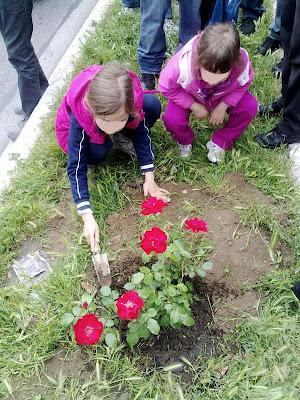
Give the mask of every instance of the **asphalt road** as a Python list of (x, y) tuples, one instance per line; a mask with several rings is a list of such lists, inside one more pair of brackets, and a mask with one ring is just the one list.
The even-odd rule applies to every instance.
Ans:
[[(97, 0), (34, 0), (33, 17), (34, 30), (32, 40), (36, 52), (46, 76), (49, 77), (82, 25), (97, 2)], [(5, 46), (2, 38), (0, 35), (0, 155), (10, 139), (8, 138), (7, 133), (15, 128), (20, 118), (14, 114), (14, 109), (20, 106), (20, 102), (17, 85), (17, 74), (13, 68), (7, 60), (7, 55)]]

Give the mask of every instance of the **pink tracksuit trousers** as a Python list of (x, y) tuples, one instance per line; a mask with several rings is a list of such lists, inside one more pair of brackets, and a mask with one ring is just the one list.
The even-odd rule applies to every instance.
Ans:
[[(229, 118), (225, 124), (213, 134), (212, 139), (213, 142), (225, 150), (230, 149), (255, 117), (258, 110), (258, 103), (255, 97), (247, 91), (237, 104), (236, 106), (227, 108), (227, 111)], [(189, 119), (191, 112), (189, 109), (185, 109), (177, 105), (169, 100), (167, 106), (162, 118), (166, 128), (177, 142), (184, 145), (192, 144), (195, 136), (194, 132), (189, 123)], [(210, 111), (217, 106), (217, 102), (212, 108), (210, 104), (201, 103)]]

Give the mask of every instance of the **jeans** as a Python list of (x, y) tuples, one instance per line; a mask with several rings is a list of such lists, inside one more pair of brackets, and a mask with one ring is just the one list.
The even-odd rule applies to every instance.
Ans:
[(283, 0), (277, 0), (275, 17), (274, 20), (270, 26), (270, 31), (268, 36), (272, 38), (274, 40), (280, 41), (281, 20), (281, 16), (283, 7)]
[(43, 72), (31, 43), (31, 38), (33, 29), (32, 18), (32, 0), (0, 0), (0, 31), (5, 43), (8, 55), (8, 59), (16, 70), (18, 75), (18, 85), (23, 111), (28, 116), (31, 114), (37, 104), (48, 86), (48, 82)]
[[(139, 8), (140, 6), (140, 0), (122, 0), (123, 6), (123, 7), (130, 8)], [(172, 14), (172, 8), (170, 3), (170, 7), (169, 7), (167, 12), (165, 18), (170, 19), (172, 19), (173, 15)]]
[(285, 143), (300, 143), (300, 57), (300, 0), (285, 0), (281, 19), (281, 41), (284, 52), (282, 80), (282, 95), (284, 103), (283, 108), (283, 118), (278, 127), (279, 131), (286, 135)]
[[(138, 48), (138, 59), (141, 72), (144, 73), (159, 74), (164, 60), (167, 47), (165, 33), (163, 27), (165, 18), (168, 10), (171, 4), (171, 0), (141, 0), (141, 17), (140, 40)], [(201, 26), (200, 11), (201, 0), (179, 0), (180, 8), (179, 41), (184, 44), (199, 32)]]
[(243, 11), (243, 18), (250, 18), (256, 20), (260, 18), (265, 10), (263, 6), (263, 0), (242, 0), (240, 4), (240, 7)]
[[(157, 97), (152, 94), (144, 94), (143, 99), (143, 110), (145, 114), (145, 124), (149, 130), (160, 117), (161, 109), (161, 105), (160, 101)], [(99, 144), (89, 143), (88, 152), (88, 164), (93, 165), (99, 164), (104, 161), (107, 157), (113, 145), (111, 140), (108, 136), (103, 144)], [(128, 136), (132, 136), (132, 129), (125, 129), (121, 132), (127, 136), (128, 131)]]

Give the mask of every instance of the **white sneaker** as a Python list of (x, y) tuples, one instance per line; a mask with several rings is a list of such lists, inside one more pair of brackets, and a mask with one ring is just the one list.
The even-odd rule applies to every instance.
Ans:
[(181, 157), (186, 158), (190, 157), (191, 156), (192, 148), (192, 144), (185, 145), (179, 144), (177, 145), (179, 145), (179, 149)]
[(225, 151), (225, 150), (216, 144), (211, 140), (206, 144), (206, 146), (208, 150), (207, 158), (213, 163), (217, 163), (218, 164), (223, 158)]
[(132, 15), (134, 12), (134, 8), (124, 7), (123, 7), (121, 11), (117, 14), (122, 15)]

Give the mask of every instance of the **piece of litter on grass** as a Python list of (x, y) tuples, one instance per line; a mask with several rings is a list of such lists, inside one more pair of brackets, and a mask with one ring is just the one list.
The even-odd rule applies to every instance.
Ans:
[(183, 190), (182, 191), (183, 194), (187, 194), (189, 192), (185, 189)]
[(52, 271), (49, 263), (46, 258), (46, 255), (41, 251), (39, 250), (32, 254), (28, 254), (20, 259), (15, 261), (12, 266), (12, 268), (20, 282), (24, 284), (29, 287), (41, 281), (47, 277)]
[(227, 365), (226, 367), (224, 367), (219, 370), (220, 378), (224, 378), (224, 377), (227, 373), (229, 368)]

